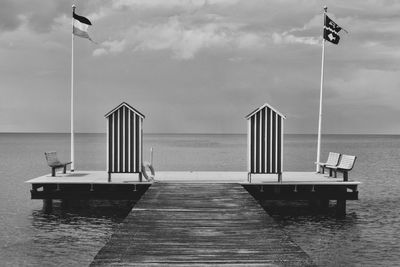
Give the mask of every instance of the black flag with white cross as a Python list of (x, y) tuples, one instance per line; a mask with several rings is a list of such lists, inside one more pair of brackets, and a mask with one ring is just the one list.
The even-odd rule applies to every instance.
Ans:
[(324, 34), (324, 39), (334, 44), (338, 44), (340, 39), (339, 32), (339, 31), (343, 29), (339, 26), (332, 20), (326, 15), (325, 16)]

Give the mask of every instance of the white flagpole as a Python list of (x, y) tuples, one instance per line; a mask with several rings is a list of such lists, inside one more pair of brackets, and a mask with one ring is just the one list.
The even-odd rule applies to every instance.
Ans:
[[(75, 171), (74, 170), (74, 162), (75, 164), (74, 157), (74, 38), (73, 27), (74, 19), (72, 15), (72, 35), (71, 54), (71, 127), (71, 163), (72, 161), (71, 168), (71, 172)], [(73, 13), (74, 13), (76, 6), (72, 4), (72, 9)]]
[[(317, 158), (316, 162), (319, 163), (320, 161), (321, 139), (321, 131), (322, 111), (322, 107), (323, 91), (324, 71), (325, 48), (324, 30), (324, 28), (323, 27), (322, 38), (322, 56), (321, 71), (320, 92), (319, 113), (318, 132), (317, 153)], [(324, 6), (324, 14), (323, 12), (324, 18), (324, 26), (325, 28), (325, 22), (327, 10), (327, 6)], [(319, 164), (316, 164), (316, 172), (319, 172)]]

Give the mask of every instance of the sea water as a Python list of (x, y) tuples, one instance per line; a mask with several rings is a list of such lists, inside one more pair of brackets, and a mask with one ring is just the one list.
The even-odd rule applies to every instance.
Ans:
[[(320, 266), (400, 266), (400, 136), (356, 135), (323, 135), (322, 140), (322, 159), (326, 158), (329, 151), (343, 153), (357, 156), (357, 162), (350, 174), (350, 179), (355, 178), (363, 184), (359, 186), (359, 201), (348, 201), (346, 218), (340, 219), (330, 213), (320, 214), (297, 208), (291, 209), (291, 205), (270, 212), (272, 216), (287, 234)], [(96, 254), (104, 245), (129, 211), (126, 207), (118, 208), (101, 207), (94, 209), (65, 209), (56, 206), (51, 214), (42, 211), (42, 201), (30, 199), (30, 185), (23, 182), (50, 172), (44, 157), (44, 151), (56, 151), (61, 159), (69, 160), (69, 134), (0, 134), (0, 230), (0, 266), (84, 266), (90, 264)], [(144, 159), (148, 161), (150, 157), (150, 147), (154, 150), (154, 166), (156, 170), (171, 171), (246, 171), (246, 135), (206, 135), (156, 134), (144, 136)], [(313, 171), (316, 158), (316, 135), (285, 135), (283, 171)], [(104, 134), (76, 134), (76, 170), (106, 170), (106, 138)]]

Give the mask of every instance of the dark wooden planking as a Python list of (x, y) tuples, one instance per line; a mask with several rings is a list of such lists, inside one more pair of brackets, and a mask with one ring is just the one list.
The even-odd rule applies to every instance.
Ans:
[(209, 265), (226, 265), (239, 266), (243, 265), (266, 266), (302, 266), (313, 265), (308, 255), (287, 236), (273, 220), (241, 186), (236, 184), (164, 184), (160, 183), (152, 185), (111, 238), (109, 242), (99, 251), (91, 265), (95, 266), (118, 265), (123, 266), (136, 265), (150, 266), (165, 265), (186, 265), (190, 264)]
[(313, 185), (311, 184), (307, 185), (303, 184), (291, 185), (269, 185), (267, 184), (263, 185), (259, 185), (250, 184), (242, 186), (256, 199), (259, 200), (331, 200), (336, 200), (340, 199), (345, 200), (358, 200), (358, 196), (357, 185), (347, 185), (343, 184), (337, 185), (333, 184), (325, 185)]

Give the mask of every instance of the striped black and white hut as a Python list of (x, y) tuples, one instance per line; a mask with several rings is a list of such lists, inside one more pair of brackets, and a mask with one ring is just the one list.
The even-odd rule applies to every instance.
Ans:
[(143, 157), (142, 159), (143, 151), (143, 121), (145, 116), (127, 103), (123, 102), (105, 115), (107, 122), (107, 169), (109, 183), (111, 180), (111, 173), (139, 173), (139, 180), (142, 181), (142, 172)]
[(255, 110), (245, 117), (248, 121), (248, 165), (248, 179), (251, 183), (251, 174), (278, 174), (278, 181), (281, 181), (282, 177), (283, 147), (283, 119), (287, 119), (284, 115), (267, 103), (266, 103)]

